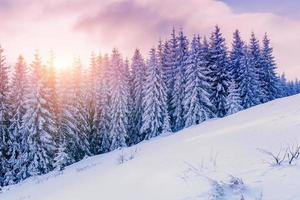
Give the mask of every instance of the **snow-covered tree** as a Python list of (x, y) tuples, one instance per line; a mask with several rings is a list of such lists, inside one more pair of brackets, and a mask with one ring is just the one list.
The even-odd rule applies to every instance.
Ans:
[(143, 92), (144, 93), (142, 102), (143, 104), (142, 123), (141, 132), (144, 136), (144, 139), (149, 139), (169, 130), (169, 124), (167, 110), (165, 85), (164, 85), (162, 68), (157, 57), (155, 49), (151, 49), (150, 53), (150, 57), (147, 65), (145, 82)]
[(23, 118), (24, 128), (26, 132), (28, 144), (28, 149), (26, 149), (27, 158), (28, 174), (31, 176), (47, 173), (53, 169), (53, 160), (55, 153), (56, 149), (54, 139), (55, 131), (57, 131), (55, 124), (55, 117), (50, 108), (49, 101), (49, 88), (46, 87), (46, 80), (45, 71), (42, 65), (41, 60), (37, 52), (33, 62), (31, 65), (31, 69), (30, 80), (31, 80), (30, 89), (26, 98), (26, 112)]
[[(56, 153), (55, 160), (55, 168), (59, 169), (63, 169), (67, 165), (74, 163), (76, 159), (75, 152), (77, 144), (77, 137), (77, 132), (76, 120), (73, 116), (74, 106), (74, 91), (72, 87), (72, 80), (73, 76), (70, 73), (69, 69), (62, 69), (58, 75), (57, 88), (58, 100), (57, 98), (58, 104), (58, 149)], [(64, 161), (68, 161), (67, 163)]]
[[(47, 102), (49, 105), (50, 112), (54, 115), (54, 121), (56, 129), (60, 128), (59, 127), (59, 115), (58, 117), (59, 111), (57, 88), (57, 76), (56, 67), (54, 61), (55, 61), (54, 54), (51, 50), (49, 54), (49, 59), (45, 69), (45, 87), (47, 88), (48, 92), (49, 99), (47, 99)], [(58, 143), (59, 137), (59, 132), (55, 130), (55, 134), (57, 135), (53, 135), (55, 141)]]
[(102, 61), (100, 66), (101, 68), (99, 76), (99, 80), (100, 80), (96, 95), (97, 103), (97, 128), (98, 143), (97, 147), (98, 149), (98, 153), (102, 153), (107, 152), (110, 150), (111, 141), (109, 135), (111, 126), (110, 122), (111, 118), (111, 100), (110, 90), (111, 86), (111, 79), (110, 81), (111, 73), (109, 59), (108, 55), (105, 55)]
[(241, 104), (245, 109), (256, 105), (259, 103), (258, 92), (257, 90), (259, 90), (258, 86), (258, 82), (256, 70), (255, 65), (252, 65), (250, 61), (248, 47), (244, 45), (244, 55), (246, 55), (242, 57), (241, 63), (240, 80), (239, 87), (241, 98), (242, 103)]
[[(161, 42), (159, 42), (159, 44), (157, 48), (157, 72), (158, 76), (162, 79), (162, 81), (160, 85), (161, 89), (161, 116), (163, 117), (162, 124), (162, 132), (168, 132), (172, 131), (170, 121), (170, 116), (168, 110), (168, 101), (167, 88), (166, 84), (164, 80), (165, 79), (165, 75), (163, 71), (164, 60), (165, 58), (164, 49)], [(159, 80), (158, 77), (157, 80)]]
[(127, 92), (126, 79), (124, 73), (124, 64), (122, 60), (121, 56), (118, 50), (114, 49), (112, 53), (110, 65), (111, 75), (112, 84), (111, 87), (111, 125), (110, 134), (111, 142), (110, 151), (118, 148), (127, 146), (126, 141), (128, 134), (127, 126), (128, 124), (128, 115), (127, 117), (128, 109), (128, 102), (126, 101), (128, 96)]
[(73, 67), (71, 84), (72, 92), (72, 96), (70, 104), (70, 112), (72, 120), (73, 121), (72, 126), (74, 126), (73, 134), (73, 139), (72, 156), (76, 162), (87, 156), (91, 155), (89, 139), (89, 125), (87, 119), (88, 114), (86, 113), (89, 109), (88, 104), (90, 102), (86, 102), (87, 94), (84, 92), (87, 92), (86, 83), (84, 80), (84, 75), (82, 69), (81, 61), (78, 58), (74, 63)]
[(206, 115), (206, 119), (215, 117), (216, 116), (214, 112), (215, 108), (210, 99), (210, 96), (212, 92), (213, 88), (212, 84), (213, 80), (210, 76), (211, 75), (211, 71), (210, 67), (211, 57), (209, 45), (205, 36), (201, 45), (199, 61), (199, 72), (198, 70), (200, 81), (200, 87), (202, 91), (202, 95), (200, 97), (200, 102), (204, 109), (205, 108)]
[(7, 161), (9, 157), (8, 153), (9, 149), (8, 142), (9, 114), (9, 104), (10, 106), (9, 97), (9, 84), (8, 71), (8, 67), (5, 62), (4, 50), (3, 50), (1, 46), (0, 47), (0, 186), (2, 186), (4, 181), (3, 178), (7, 171)]
[(56, 155), (54, 159), (54, 168), (60, 171), (64, 169), (67, 166), (73, 163), (74, 161), (72, 157), (68, 154), (67, 147), (67, 141), (63, 139), (64, 140), (59, 141), (60, 143), (58, 147)]
[(262, 66), (262, 62), (260, 49), (259, 42), (256, 38), (254, 33), (251, 34), (251, 35), (248, 53), (248, 58), (249, 58), (248, 62), (250, 62), (248, 64), (251, 69), (255, 70), (255, 76), (252, 76), (252, 79), (254, 79), (252, 82), (253, 86), (252, 86), (255, 90), (253, 93), (252, 102), (256, 105), (264, 101), (262, 100), (265, 98), (262, 90), (263, 86), (263, 81), (265, 72)]
[(238, 89), (236, 84), (235, 84), (234, 80), (231, 80), (230, 83), (229, 90), (229, 94), (226, 99), (226, 105), (227, 115), (230, 115), (240, 111), (244, 109), (243, 108), (241, 105), (241, 101), (239, 89)]
[(133, 109), (136, 104), (137, 103), (133, 101), (132, 81), (132, 77), (130, 64), (128, 58), (126, 58), (124, 64), (123, 70), (124, 78), (125, 93), (126, 97), (125, 98), (125, 102), (127, 102), (127, 134), (128, 136), (126, 141), (127, 145), (129, 145), (133, 144), (132, 136), (133, 134), (132, 132), (137, 124), (134, 122), (133, 117)]
[(26, 178), (26, 166), (22, 156), (24, 152), (25, 148), (28, 144), (24, 132), (22, 128), (23, 124), (22, 119), (26, 111), (25, 106), (25, 95), (28, 90), (27, 71), (26, 64), (23, 57), (19, 55), (18, 61), (14, 67), (14, 71), (12, 75), (12, 80), (10, 86), (10, 92), (9, 96), (10, 104), (10, 115), (9, 138), (8, 142), (9, 148), (8, 152), (9, 158), (8, 163), (9, 169), (6, 173), (4, 183), (6, 185), (15, 183), (25, 178)]
[(90, 153), (96, 155), (94, 154), (98, 154), (98, 146), (96, 142), (95, 144), (95, 136), (97, 136), (97, 126), (96, 105), (97, 107), (96, 100), (96, 92), (98, 87), (100, 87), (99, 82), (100, 64), (98, 59), (94, 52), (92, 52), (90, 60), (90, 64), (88, 69), (84, 75), (83, 82), (83, 101), (82, 120), (83, 120), (85, 125), (84, 127), (85, 135), (88, 137)]
[(218, 117), (222, 117), (226, 115), (226, 100), (228, 93), (229, 82), (228, 65), (227, 50), (224, 37), (222, 35), (218, 26), (216, 26), (214, 31), (211, 36), (210, 43), (210, 58), (211, 56), (210, 69), (211, 71), (210, 76), (212, 80), (212, 91), (210, 99), (215, 108), (215, 112)]
[(171, 127), (173, 131), (177, 131), (181, 130), (184, 126), (183, 113), (183, 103), (185, 82), (184, 75), (186, 67), (187, 67), (189, 54), (188, 44), (188, 40), (186, 36), (184, 35), (182, 31), (180, 31), (178, 38), (178, 42), (177, 59), (174, 66), (174, 85), (171, 93), (170, 100), (170, 109), (171, 123)]
[(139, 50), (137, 49), (134, 54), (132, 61), (131, 68), (132, 72), (132, 80), (131, 84), (132, 90), (132, 100), (134, 103), (134, 105), (132, 113), (132, 122), (134, 125), (131, 136), (132, 143), (137, 143), (141, 141), (143, 137), (140, 133), (140, 129), (142, 124), (142, 96), (143, 98), (142, 92), (145, 76), (145, 65), (144, 60)]
[(175, 31), (175, 28), (173, 28), (170, 40), (169, 40), (164, 43), (163, 54), (163, 70), (165, 78), (164, 78), (167, 89), (167, 93), (169, 100), (167, 101), (170, 101), (172, 92), (174, 87), (175, 76), (176, 68), (178, 64), (178, 38)]
[(266, 33), (263, 39), (263, 47), (261, 53), (262, 64), (262, 68), (264, 72), (262, 87), (261, 90), (262, 88), (263, 97), (262, 102), (265, 102), (273, 100), (279, 97), (280, 97), (279, 84), (279, 80), (276, 73), (276, 66), (273, 54), (273, 50), (270, 46), (270, 41), (267, 36)]
[(288, 88), (287, 84), (288, 84), (287, 80), (285, 76), (285, 73), (282, 73), (279, 78), (279, 83), (280, 81), (279, 85), (280, 97), (285, 97), (289, 95), (288, 92)]
[(232, 49), (230, 53), (229, 62), (229, 71), (230, 77), (235, 83), (238, 89), (240, 89), (241, 75), (244, 65), (244, 59), (246, 55), (244, 49), (245, 45), (240, 36), (240, 32), (237, 30), (236, 30), (233, 35), (233, 38)]
[(209, 83), (205, 79), (206, 72), (205, 69), (205, 64), (201, 45), (200, 41), (200, 37), (194, 36), (191, 44), (191, 48), (190, 55), (188, 60), (188, 64), (185, 71), (185, 88), (183, 101), (184, 109), (184, 119), (185, 127), (189, 127), (189, 126), (197, 124), (208, 119), (212, 116), (211, 108), (211, 104), (209, 99), (209, 95), (206, 89), (209, 87)]

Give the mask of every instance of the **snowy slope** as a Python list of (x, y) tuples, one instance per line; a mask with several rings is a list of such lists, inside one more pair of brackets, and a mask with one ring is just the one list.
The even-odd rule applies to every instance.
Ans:
[[(241, 194), (247, 199), (256, 199), (279, 200), (292, 200), (300, 199), (300, 160), (298, 165), (273, 167), (266, 163), (267, 157), (256, 149), (261, 148), (276, 152), (283, 146), (287, 144), (296, 144), (300, 139), (300, 95), (276, 100), (266, 104), (260, 105), (225, 118), (208, 121), (175, 134), (161, 136), (129, 148), (89, 158), (68, 167), (63, 173), (56, 172), (40, 177), (31, 178), (18, 185), (5, 188), (0, 195), (0, 200), (97, 200), (101, 199), (110, 200), (180, 200), (213, 199), (213, 180), (226, 182), (230, 175), (241, 178), (245, 184), (244, 188), (234, 189), (229, 185), (224, 186), (224, 196), (215, 199), (241, 199)], [(120, 155), (124, 155), (127, 161), (119, 165)]]

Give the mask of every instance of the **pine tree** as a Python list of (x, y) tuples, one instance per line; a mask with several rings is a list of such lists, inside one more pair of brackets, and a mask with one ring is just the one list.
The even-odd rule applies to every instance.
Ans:
[(126, 58), (124, 64), (123, 70), (124, 78), (125, 93), (126, 97), (125, 98), (125, 102), (127, 102), (127, 125), (127, 136), (126, 144), (129, 145), (133, 144), (132, 137), (130, 137), (134, 134), (132, 132), (134, 128), (136, 125), (133, 120), (133, 109), (136, 104), (133, 100), (133, 96), (132, 85), (132, 74), (130, 64), (128, 58)]
[(285, 76), (285, 73), (282, 73), (280, 76), (280, 81), (279, 79), (280, 83), (280, 87), (279, 89), (280, 93), (280, 97), (285, 97), (289, 95), (288, 89), (287, 80)]
[(244, 55), (246, 56), (243, 56), (241, 62), (240, 81), (239, 88), (241, 96), (241, 101), (242, 101), (241, 105), (246, 109), (255, 105), (259, 104), (258, 83), (257, 75), (255, 65), (252, 65), (251, 62), (248, 47), (244, 45)]
[(256, 75), (252, 77), (254, 79), (253, 84), (254, 82), (253, 88), (254, 86), (255, 90), (252, 98), (255, 98), (251, 101), (256, 103), (253, 105), (256, 105), (264, 101), (262, 100), (265, 98), (262, 90), (263, 86), (263, 81), (265, 72), (263, 68), (262, 67), (262, 63), (260, 49), (259, 42), (256, 38), (253, 32), (251, 35), (250, 41), (248, 54), (249, 62), (249, 66), (255, 70), (255, 73)]
[(58, 142), (60, 142), (56, 155), (56, 157), (54, 159), (54, 168), (60, 171), (66, 169), (64, 168), (74, 162), (73, 158), (68, 154), (67, 147), (67, 143), (66, 139), (62, 139)]
[(210, 99), (215, 108), (215, 112), (218, 117), (224, 117), (226, 114), (226, 100), (228, 93), (229, 81), (228, 66), (227, 49), (225, 44), (225, 40), (222, 35), (218, 26), (216, 26), (214, 31), (211, 36), (210, 47), (210, 54), (211, 58), (210, 69), (211, 71), (210, 76), (212, 79), (212, 93)]
[(47, 93), (48, 98), (46, 100), (49, 105), (50, 114), (51, 113), (52, 113), (54, 117), (54, 127), (56, 130), (54, 131), (55, 135), (53, 135), (53, 139), (54, 139), (57, 145), (60, 145), (60, 136), (61, 136), (59, 132), (59, 107), (58, 103), (57, 84), (57, 74), (55, 65), (54, 60), (54, 54), (51, 50), (49, 54), (49, 59), (47, 65), (45, 69), (45, 88), (47, 88), (48, 94)]
[(246, 55), (244, 49), (245, 45), (240, 36), (240, 32), (237, 30), (236, 30), (233, 35), (233, 38), (232, 49), (230, 53), (229, 62), (229, 71), (230, 77), (235, 83), (238, 89), (240, 90), (241, 74), (245, 63), (243, 62)]
[(69, 69), (63, 69), (60, 73), (58, 81), (58, 91), (57, 89), (58, 97), (58, 150), (56, 154), (55, 161), (55, 168), (61, 170), (66, 166), (75, 162), (76, 160), (76, 155), (75, 151), (77, 150), (77, 131), (76, 120), (73, 116), (74, 106), (74, 97), (72, 85), (72, 76), (68, 73), (70, 73)]
[(96, 123), (97, 118), (96, 105), (97, 107), (96, 98), (97, 87), (100, 87), (99, 82), (100, 64), (98, 59), (94, 52), (92, 52), (90, 60), (90, 64), (88, 69), (83, 80), (83, 85), (84, 91), (82, 91), (84, 96), (83, 99), (84, 99), (84, 103), (82, 116), (84, 121), (85, 127), (84, 126), (86, 136), (87, 136), (89, 143), (90, 153), (94, 155), (95, 155), (99, 153), (97, 141), (97, 121)]
[(263, 46), (261, 54), (262, 62), (262, 68), (264, 71), (263, 81), (262, 88), (263, 97), (262, 101), (265, 102), (273, 100), (279, 97), (280, 97), (279, 85), (279, 81), (277, 76), (276, 73), (276, 65), (274, 60), (273, 51), (272, 47), (270, 47), (270, 41), (267, 36), (266, 33), (263, 39)]
[(161, 85), (160, 83), (161, 91), (161, 107), (162, 125), (162, 132), (168, 132), (172, 131), (170, 121), (170, 116), (168, 110), (168, 101), (167, 88), (166, 84), (164, 80), (165, 79), (165, 75), (163, 70), (164, 60), (165, 58), (164, 49), (161, 42), (159, 42), (157, 53), (157, 72), (158, 78), (157, 80), (161, 79)]
[(132, 113), (133, 123), (134, 125), (131, 136), (133, 144), (137, 143), (141, 141), (143, 137), (140, 133), (140, 131), (142, 120), (142, 90), (144, 82), (145, 74), (145, 64), (141, 54), (139, 50), (137, 49), (134, 54), (132, 61), (131, 67), (132, 71), (132, 100), (134, 103), (134, 105)]
[(110, 131), (111, 143), (110, 150), (114, 150), (118, 148), (127, 146), (126, 141), (128, 134), (127, 128), (128, 122), (127, 114), (128, 112), (128, 105), (127, 98), (128, 94), (126, 94), (127, 90), (126, 89), (126, 79), (124, 75), (124, 64), (122, 60), (121, 56), (118, 50), (114, 49), (112, 55), (110, 65), (112, 71), (111, 76), (112, 80), (111, 95), (111, 127)]
[(229, 94), (226, 99), (226, 103), (227, 115), (229, 115), (233, 114), (242, 110), (244, 108), (241, 105), (241, 101), (239, 89), (237, 87), (234, 81), (230, 81), (229, 92)]
[[(205, 36), (204, 38), (201, 47), (200, 61), (199, 64), (200, 68), (199, 73), (200, 71), (201, 86), (206, 92), (209, 98), (209, 105), (206, 105), (208, 113), (210, 113), (210, 118), (217, 116), (214, 114), (215, 110), (215, 108), (210, 99), (211, 94), (213, 90), (213, 78), (211, 77), (212, 73), (210, 66), (212, 61), (211, 56), (209, 44)], [(202, 102), (202, 104), (205, 105), (206, 100), (204, 98)]]
[(141, 132), (144, 135), (145, 139), (149, 139), (169, 130), (167, 111), (166, 96), (164, 83), (163, 78), (163, 74), (161, 66), (157, 57), (155, 49), (151, 49), (150, 54), (150, 58), (147, 65), (145, 83), (143, 91), (144, 92), (143, 99), (143, 104), (142, 123)]
[[(167, 100), (168, 110), (170, 117), (170, 122), (172, 130), (172, 131), (176, 131), (176, 128), (180, 129), (178, 128), (180, 127), (175, 127), (176, 121), (175, 110), (175, 101), (174, 97), (175, 83), (175, 76), (178, 76), (177, 71), (179, 59), (179, 43), (178, 38), (175, 31), (175, 28), (173, 28), (170, 39), (164, 43), (163, 49), (162, 60), (162, 67), (164, 75), (164, 78), (165, 84), (167, 88), (166, 92), (167, 94)], [(178, 85), (179, 81), (177, 81)]]
[(41, 60), (37, 52), (35, 58), (31, 66), (32, 69), (30, 79), (32, 81), (30, 85), (30, 90), (26, 99), (26, 112), (23, 118), (24, 126), (23, 126), (27, 134), (28, 148), (26, 153), (27, 157), (28, 174), (31, 176), (47, 173), (53, 169), (53, 160), (55, 152), (55, 144), (53, 136), (55, 135), (56, 128), (55, 125), (55, 119), (54, 115), (51, 111), (50, 106), (47, 100), (49, 99), (49, 88), (46, 87), (45, 72), (42, 65)]
[(18, 61), (15, 66), (11, 84), (10, 85), (11, 91), (9, 95), (10, 105), (10, 117), (9, 138), (8, 142), (9, 148), (8, 154), (9, 156), (8, 165), (9, 167), (5, 175), (4, 185), (12, 184), (26, 178), (26, 168), (25, 164), (24, 157), (22, 157), (24, 150), (27, 145), (26, 137), (22, 128), (23, 124), (22, 119), (26, 111), (25, 106), (25, 95), (27, 90), (28, 92), (27, 69), (26, 64), (23, 57), (19, 55)]
[(171, 126), (173, 131), (177, 131), (181, 130), (184, 126), (183, 113), (183, 109), (184, 87), (184, 83), (185, 85), (184, 78), (185, 68), (187, 67), (188, 57), (189, 57), (188, 46), (188, 41), (186, 37), (181, 30), (178, 37), (178, 47), (177, 54), (178, 56), (176, 62), (174, 66), (174, 85), (173, 89), (171, 93), (170, 106), (171, 110), (170, 114), (171, 118)]
[(89, 77), (86, 81), (90, 81), (89, 90), (90, 95), (89, 95), (91, 103), (92, 108), (90, 114), (91, 118), (91, 131), (89, 135), (89, 140), (91, 152), (94, 156), (101, 153), (101, 130), (100, 132), (101, 126), (100, 122), (102, 119), (102, 103), (104, 100), (102, 94), (103, 87), (102, 80), (104, 78), (103, 73), (104, 75), (103, 68), (103, 62), (101, 54), (97, 56), (93, 53), (92, 53), (90, 62), (90, 66)]
[(110, 127), (111, 117), (111, 96), (110, 92), (111, 84), (111, 79), (110, 81), (111, 73), (109, 59), (108, 55), (105, 55), (102, 62), (99, 77), (100, 82), (99, 85), (97, 93), (97, 118), (98, 116), (97, 134), (99, 137), (99, 142), (98, 149), (99, 153), (109, 152), (111, 144), (110, 135), (109, 136), (111, 125)]
[(171, 38), (169, 41), (165, 42), (164, 47), (163, 54), (164, 52), (163, 66), (163, 70), (165, 78), (165, 83), (167, 87), (167, 93), (169, 100), (168, 100), (169, 102), (171, 98), (171, 94), (173, 91), (174, 86), (176, 69), (178, 65), (178, 47), (179, 43), (178, 42), (178, 38), (175, 31), (175, 29), (174, 27), (171, 34)]
[(88, 130), (89, 126), (88, 125), (87, 118), (88, 102), (85, 101), (88, 96), (84, 93), (87, 92), (86, 83), (84, 80), (84, 77), (82, 69), (81, 61), (78, 59), (76, 59), (73, 67), (72, 78), (72, 90), (73, 95), (71, 105), (70, 112), (74, 121), (74, 137), (73, 135), (74, 140), (73, 144), (74, 144), (72, 152), (72, 156), (76, 162), (86, 157), (91, 155)]
[(8, 72), (8, 68), (5, 62), (5, 57), (3, 53), (5, 51), (0, 47), (0, 186), (3, 186), (3, 178), (6, 173), (8, 169), (7, 167), (8, 163), (7, 162), (9, 158), (9, 154), (8, 156), (9, 150), (8, 142), (9, 138), (8, 136), (9, 120), (9, 104), (10, 106), (9, 97), (9, 83)]
[(209, 85), (205, 79), (205, 68), (203, 60), (203, 54), (199, 36), (198, 37), (194, 36), (191, 46), (191, 50), (190, 55), (188, 60), (188, 64), (185, 71), (185, 76), (186, 82), (185, 86), (184, 99), (183, 101), (184, 105), (184, 117), (185, 127), (189, 127), (189, 126), (197, 124), (210, 118), (212, 114), (211, 109), (210, 111), (211, 105), (208, 93), (206, 89)]
[(58, 103), (57, 84), (57, 75), (56, 68), (54, 62), (54, 56), (53, 52), (50, 52), (50, 55), (48, 63), (46, 72), (47, 80), (46, 84), (49, 89), (49, 94), (51, 97), (51, 99), (49, 99), (49, 103), (53, 113), (54, 113), (56, 118), (57, 118), (58, 112)]
[[(198, 70), (200, 82), (200, 86), (202, 95), (200, 95), (200, 102), (206, 114), (204, 120), (215, 117), (214, 110), (214, 106), (211, 101), (210, 98), (213, 89), (212, 84), (212, 78), (210, 77), (211, 71), (210, 66), (211, 58), (209, 46), (206, 37), (204, 37), (202, 45), (200, 45), (200, 49), (199, 62)], [(197, 40), (201, 41), (199, 35)]]

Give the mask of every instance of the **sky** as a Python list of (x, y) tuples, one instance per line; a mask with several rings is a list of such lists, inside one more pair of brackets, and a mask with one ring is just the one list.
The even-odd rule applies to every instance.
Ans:
[(23, 54), (29, 64), (32, 60), (34, 52), (38, 49), (45, 60), (50, 51), (54, 52), (57, 65), (61, 66), (71, 64), (74, 57), (80, 56), (83, 62), (87, 64), (91, 52), (109, 53), (115, 46), (127, 57), (131, 57), (135, 48), (140, 48), (146, 57), (150, 48), (156, 45), (159, 38), (164, 39), (169, 36), (173, 26), (178, 29), (182, 28), (189, 37), (195, 34), (205, 35), (209, 36), (215, 25), (218, 24), (227, 40), (227, 46), (231, 46), (232, 33), (236, 28), (241, 31), (243, 39), (247, 41), (253, 30), (260, 40), (266, 32), (269, 35), (274, 51), (279, 73), (284, 71), (289, 79), (300, 77), (300, 15), (298, 11), (300, 7), (300, 2), (295, 0), (178, 0), (53, 0), (0, 0), (0, 44), (5, 50), (8, 64), (14, 64), (19, 54)]

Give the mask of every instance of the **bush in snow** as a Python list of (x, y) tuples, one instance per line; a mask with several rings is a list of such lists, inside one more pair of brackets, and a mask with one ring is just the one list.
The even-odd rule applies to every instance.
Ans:
[(246, 187), (242, 179), (237, 177), (231, 176), (230, 176), (228, 180), (226, 182), (220, 181), (212, 180), (211, 185), (212, 183), (212, 190), (210, 194), (210, 200), (214, 200), (227, 199), (232, 199), (243, 200), (244, 198), (244, 193), (246, 189)]
[(300, 146), (298, 145), (293, 145), (289, 144), (286, 148), (282, 148), (276, 153), (271, 152), (264, 149), (258, 149), (260, 152), (268, 156), (268, 159), (267, 164), (268, 162), (271, 166), (282, 165), (283, 163), (287, 163), (290, 165), (294, 164), (297, 159), (299, 158), (300, 154)]
[(136, 154), (137, 154), (138, 150), (136, 147), (134, 150), (128, 153), (124, 152), (124, 151), (123, 149), (119, 155), (118, 154), (117, 162), (118, 164), (122, 164), (127, 161), (134, 159)]

